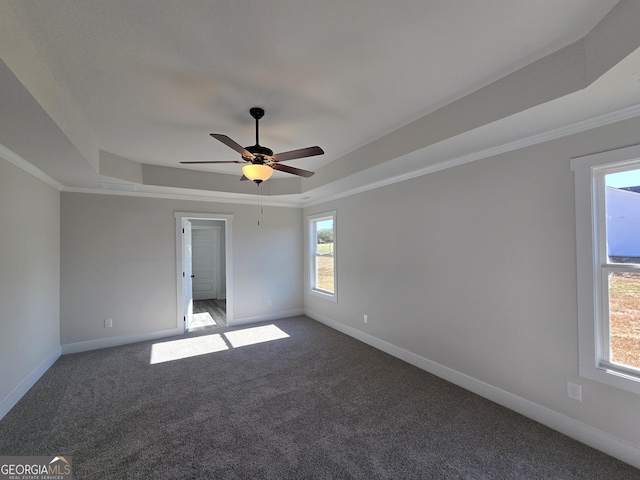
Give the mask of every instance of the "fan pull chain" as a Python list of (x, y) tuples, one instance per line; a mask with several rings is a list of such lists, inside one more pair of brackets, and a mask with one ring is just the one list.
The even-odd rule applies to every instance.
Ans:
[(258, 185), (259, 194), (258, 211), (257, 226), (259, 227), (260, 226), (260, 222), (261, 214), (263, 213), (262, 202), (262, 187), (260, 182)]

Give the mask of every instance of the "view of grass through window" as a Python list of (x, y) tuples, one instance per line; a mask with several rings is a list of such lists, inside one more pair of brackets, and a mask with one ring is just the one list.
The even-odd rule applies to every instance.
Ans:
[(333, 293), (334, 287), (334, 276), (333, 257), (317, 257), (317, 272), (318, 276), (317, 287), (320, 289)]
[(609, 309), (611, 361), (620, 364), (640, 369), (640, 274), (616, 272), (609, 277)]
[(317, 221), (316, 250), (316, 288), (329, 292), (334, 293), (335, 284), (334, 277), (334, 270), (335, 266), (334, 259), (334, 239), (333, 220)]

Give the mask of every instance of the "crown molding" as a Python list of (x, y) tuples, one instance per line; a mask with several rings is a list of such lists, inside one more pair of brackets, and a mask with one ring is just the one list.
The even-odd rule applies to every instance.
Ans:
[[(262, 204), (266, 206), (294, 208), (305, 208), (361, 193), (475, 161), (535, 145), (640, 116), (640, 103), (628, 107), (543, 132), (472, 153), (452, 158), (415, 170), (329, 195), (301, 204), (269, 201), (267, 196), (262, 198)], [(17, 167), (56, 189), (63, 192), (155, 198), (216, 203), (228, 203), (254, 205), (258, 199), (248, 198), (230, 198), (218, 196), (201, 196), (193, 194), (187, 195), (168, 193), (159, 193), (100, 190), (101, 189), (66, 187), (62, 184), (9, 149), (0, 144), (0, 157)], [(429, 147), (409, 154), (416, 155), (426, 151)]]
[(0, 144), (0, 157), (29, 174), (61, 192), (65, 188), (61, 183), (51, 177), (9, 149)]
[[(303, 208), (314, 206), (334, 200), (361, 193), (457, 166), (535, 145), (615, 123), (640, 116), (640, 103), (619, 110), (595, 116), (591, 118), (553, 129), (493, 147), (453, 158), (402, 174), (364, 185), (302, 204)], [(413, 156), (421, 151), (417, 151), (408, 154)], [(422, 152), (430, 148), (426, 147)]]
[[(253, 199), (241, 198), (211, 197), (207, 196), (187, 195), (164, 193), (129, 191), (124, 191), (104, 190), (88, 188), (75, 188), (63, 187), (62, 192), (89, 194), (136, 197), (166, 199), (172, 200), (195, 201), (213, 203), (228, 203), (235, 204), (258, 205), (258, 198)], [(286, 203), (265, 201), (265, 197), (263, 196), (260, 204), (264, 206), (296, 208), (301, 208), (302, 205)]]

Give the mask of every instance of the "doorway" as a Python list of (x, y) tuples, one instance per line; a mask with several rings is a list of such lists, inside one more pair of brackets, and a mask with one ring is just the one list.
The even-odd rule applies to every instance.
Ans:
[(193, 319), (187, 329), (188, 331), (192, 331), (202, 329), (228, 326), (227, 325), (226, 320), (226, 299), (207, 299), (203, 300), (194, 300), (193, 307)]
[(182, 324), (183, 332), (233, 325), (232, 259), (231, 248), (232, 229), (232, 215), (203, 214), (176, 212), (176, 244), (177, 300), (177, 321)]

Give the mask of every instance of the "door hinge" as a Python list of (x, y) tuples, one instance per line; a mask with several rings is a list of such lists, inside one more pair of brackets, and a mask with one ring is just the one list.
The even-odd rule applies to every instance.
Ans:
[(183, 319), (184, 322), (186, 322), (186, 316), (184, 316)]
[(185, 232), (184, 227), (182, 230), (183, 235)]

